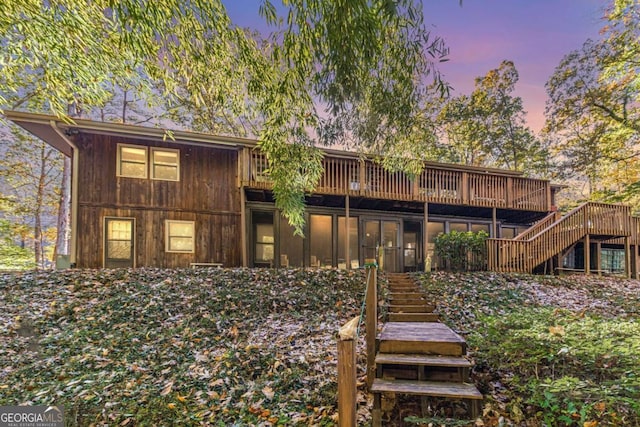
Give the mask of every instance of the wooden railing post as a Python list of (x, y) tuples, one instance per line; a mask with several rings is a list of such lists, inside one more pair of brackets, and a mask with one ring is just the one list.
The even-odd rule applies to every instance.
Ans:
[(365, 312), (366, 320), (366, 341), (367, 363), (367, 386), (370, 388), (375, 377), (375, 366), (377, 323), (377, 267), (374, 265), (367, 265), (366, 269), (367, 275), (366, 306)]
[(355, 427), (357, 423), (357, 387), (356, 383), (357, 375), (356, 354), (357, 332), (359, 317), (355, 317), (344, 325), (339, 331), (338, 344), (338, 359), (337, 363), (338, 373), (338, 425), (341, 427)]

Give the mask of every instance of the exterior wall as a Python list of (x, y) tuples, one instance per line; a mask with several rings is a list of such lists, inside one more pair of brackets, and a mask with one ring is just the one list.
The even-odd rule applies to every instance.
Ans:
[[(397, 237), (398, 241), (397, 248), (399, 257), (397, 263), (397, 271), (413, 271), (424, 268), (423, 264), (426, 254), (431, 257), (433, 270), (439, 268), (438, 260), (433, 256), (433, 241), (429, 242), (425, 252), (424, 243), (424, 214), (396, 212), (387, 212), (378, 210), (350, 209), (350, 218), (357, 220), (357, 256), (349, 260), (355, 261), (357, 266), (362, 266), (366, 261), (367, 256), (364, 252), (365, 238), (365, 222), (372, 221), (395, 222), (399, 225)], [(247, 202), (247, 210), (248, 230), (247, 228), (248, 266), (282, 267), (282, 256), (286, 255), (291, 260), (291, 253), (283, 248), (282, 238), (293, 235), (286, 222), (272, 203)], [(338, 267), (347, 260), (338, 258), (339, 247), (337, 234), (338, 230), (337, 218), (345, 216), (346, 212), (345, 208), (333, 208), (317, 206), (308, 206), (306, 214), (306, 226), (304, 230), (305, 238), (298, 243), (301, 254), (296, 253), (296, 259), (301, 258), (303, 263), (299, 265), (292, 263), (290, 267), (313, 267), (311, 247), (310, 242), (314, 237), (311, 227), (310, 220), (310, 215), (331, 215), (333, 219), (330, 234), (332, 258), (331, 266)], [(252, 217), (253, 212), (269, 212), (273, 213), (274, 249), (273, 262), (268, 264), (256, 262), (256, 244)], [(429, 214), (428, 220), (430, 224), (441, 224), (443, 232), (449, 232), (454, 225), (464, 226), (466, 231), (475, 226), (491, 231), (492, 218), (480, 217), (435, 215)], [(417, 229), (409, 231), (417, 233), (417, 247), (414, 246), (416, 257), (416, 265), (411, 268), (405, 265), (404, 252), (407, 247), (404, 238), (407, 224), (415, 225)], [(524, 230), (528, 226), (521, 224), (517, 225), (498, 221), (497, 228), (499, 234), (503, 225), (518, 230)], [(283, 228), (288, 235), (283, 236)]]
[[(79, 134), (75, 141), (79, 149), (79, 180), (77, 266), (91, 268), (103, 267), (104, 250), (104, 217), (120, 217), (135, 218), (135, 266), (176, 267), (188, 267), (191, 262), (214, 262), (229, 266), (242, 265), (241, 245), (229, 245), (239, 238), (241, 229), (240, 192), (237, 183), (237, 151), (232, 150), (177, 144), (165, 141), (150, 142), (109, 136)], [(118, 143), (180, 149), (180, 180), (176, 182), (116, 176), (117, 148)], [(195, 221), (195, 253), (165, 253), (165, 223), (166, 219)]]

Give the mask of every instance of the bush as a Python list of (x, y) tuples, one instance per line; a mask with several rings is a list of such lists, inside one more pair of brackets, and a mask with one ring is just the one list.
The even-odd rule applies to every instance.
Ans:
[(447, 269), (454, 271), (474, 271), (486, 269), (486, 248), (485, 241), (489, 236), (485, 231), (473, 232), (459, 232), (454, 230), (446, 234), (440, 234), (436, 237), (435, 244), (435, 250), (436, 254), (442, 261)]

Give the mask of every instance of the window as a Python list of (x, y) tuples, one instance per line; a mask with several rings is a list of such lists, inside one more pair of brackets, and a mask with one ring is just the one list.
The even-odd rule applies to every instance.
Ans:
[(290, 226), (287, 220), (284, 216), (280, 215), (279, 222), (279, 245), (280, 257), (279, 255), (280, 266), (285, 268), (294, 267), (303, 267), (303, 247), (304, 243), (302, 237), (294, 234), (294, 227)]
[(165, 231), (166, 235), (165, 242), (165, 252), (192, 253), (195, 251), (195, 244), (194, 240), (195, 232), (195, 223), (192, 221), (187, 221), (167, 220), (165, 223)]
[(152, 179), (158, 180), (179, 181), (179, 151), (175, 150), (152, 148), (151, 151), (152, 158), (151, 175)]
[(320, 215), (312, 214), (310, 217), (310, 263), (311, 267), (331, 267), (333, 263), (332, 215)]
[(468, 227), (467, 223), (458, 223), (453, 222), (449, 223), (449, 230), (452, 231), (462, 232), (466, 232), (468, 231)]
[(274, 254), (274, 246), (275, 242), (274, 235), (274, 218), (272, 212), (253, 211), (252, 213), (252, 217), (254, 237), (254, 266), (273, 266)]
[[(121, 177), (138, 178), (145, 179), (150, 175), (153, 180), (179, 181), (180, 172), (179, 167), (180, 154), (179, 150), (159, 148), (151, 147), (151, 161), (149, 166), (147, 147), (122, 144), (118, 144), (117, 161), (117, 176)], [(152, 172), (149, 174), (149, 168)]]
[(489, 236), (491, 233), (491, 228), (489, 224), (471, 224), (470, 227), (472, 232), (477, 233), (481, 231), (482, 231), (486, 232)]
[(513, 239), (516, 235), (516, 228), (514, 227), (509, 227), (503, 226), (501, 229), (501, 238), (509, 239)]
[(147, 178), (147, 152), (146, 147), (132, 146), (121, 144), (118, 145), (117, 168), (117, 176), (137, 178)]
[[(350, 266), (352, 268), (359, 268), (359, 250), (358, 227), (358, 217), (349, 217), (349, 249), (348, 247)], [(346, 254), (345, 254), (347, 230), (347, 224), (346, 217), (342, 216), (338, 216), (338, 268), (346, 268)]]

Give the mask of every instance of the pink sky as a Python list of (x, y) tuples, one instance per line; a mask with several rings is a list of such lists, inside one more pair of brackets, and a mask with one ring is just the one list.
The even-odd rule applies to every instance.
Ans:
[[(597, 39), (603, 25), (602, 16), (610, 1), (604, 0), (463, 0), (461, 7), (459, 0), (423, 0), (425, 21), (432, 26), (434, 34), (444, 38), (450, 50), (449, 61), (438, 66), (445, 78), (454, 88), (453, 96), (472, 91), (475, 77), (482, 76), (505, 60), (513, 61), (520, 75), (515, 94), (522, 97), (530, 127), (537, 132), (544, 125), (544, 107), (546, 96), (544, 85), (564, 55), (575, 49), (579, 49), (588, 38)], [(223, 0), (233, 21), (239, 25), (265, 31), (266, 27), (257, 14), (260, 0)]]
[(461, 7), (457, 0), (428, 0), (424, 2), (425, 20), (432, 23), (434, 33), (444, 38), (450, 49), (450, 61), (438, 67), (455, 90), (452, 94), (469, 93), (473, 90), (474, 78), (485, 74), (489, 70), (498, 67), (502, 60), (513, 60), (521, 78), (516, 87), (516, 94), (522, 98), (530, 127), (537, 132), (544, 125), (544, 107), (547, 96), (544, 85), (562, 58), (569, 52), (580, 48), (588, 38), (597, 39), (603, 25), (602, 16), (609, 1), (599, 0), (464, 0)]

